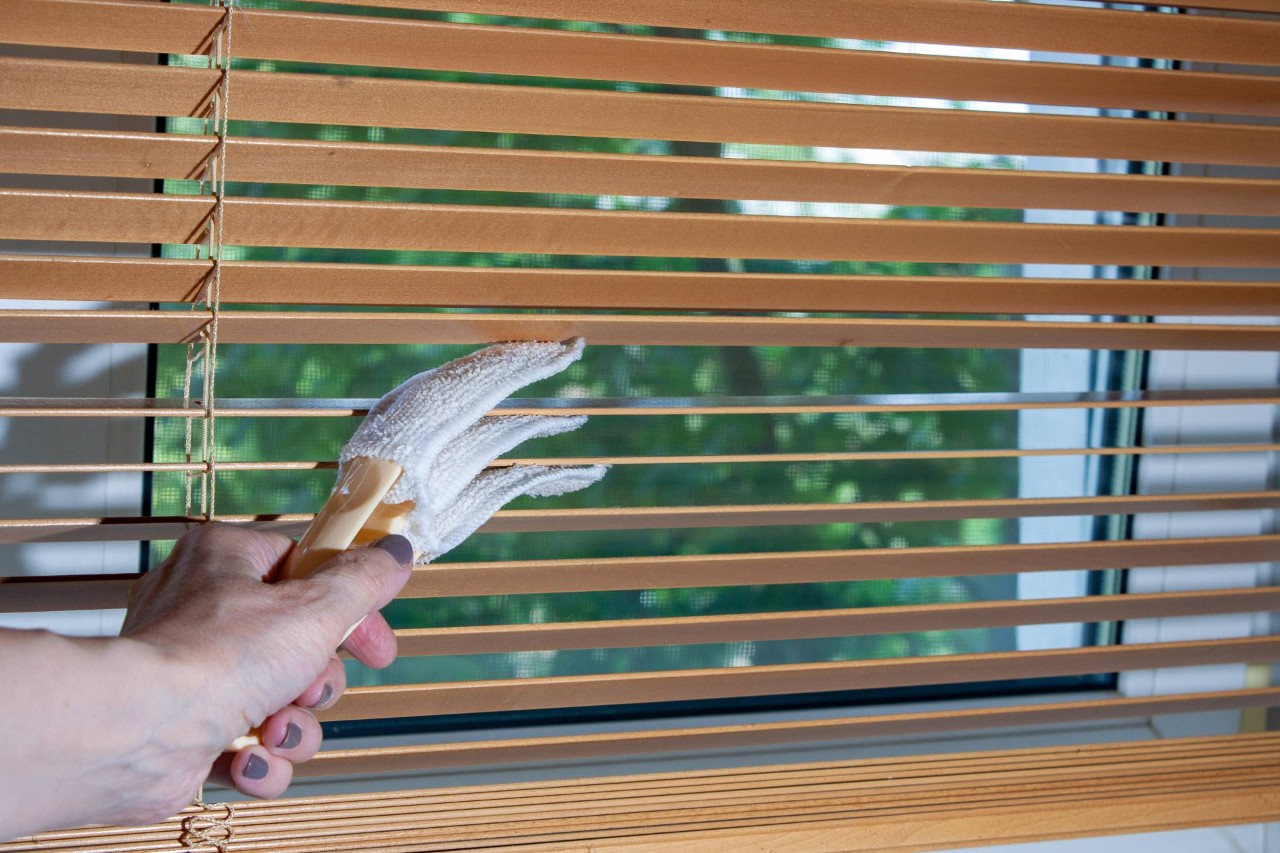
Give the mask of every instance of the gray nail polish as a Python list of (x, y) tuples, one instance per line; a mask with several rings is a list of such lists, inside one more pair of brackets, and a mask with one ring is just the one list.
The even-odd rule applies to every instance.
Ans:
[(269, 768), (267, 762), (257, 754), (251, 754), (244, 767), (242, 773), (243, 777), (252, 780), (260, 780), (266, 777)]
[(414, 550), (412, 544), (406, 537), (396, 534), (392, 534), (381, 538), (374, 542), (370, 546), (384, 551), (391, 555), (401, 566), (409, 566), (413, 564)]
[(333, 699), (334, 689), (330, 683), (326, 683), (319, 698), (313, 707), (318, 708), (323, 708)]
[(283, 737), (277, 747), (284, 749), (294, 749), (299, 745), (302, 739), (302, 730), (296, 723), (288, 723)]

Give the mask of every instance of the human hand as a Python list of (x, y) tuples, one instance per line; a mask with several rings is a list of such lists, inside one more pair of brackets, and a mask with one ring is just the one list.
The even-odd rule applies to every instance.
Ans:
[[(330, 560), (307, 579), (274, 582), (293, 543), (287, 538), (212, 523), (184, 535), (167, 561), (135, 583), (121, 636), (143, 643), (172, 675), (176, 686), (145, 761), (163, 817), (187, 804), (212, 768), (212, 778), (253, 797), (278, 797), (291, 781), (293, 764), (312, 758), (320, 746), (321, 728), (309, 709), (328, 708), (345, 689), (344, 667), (334, 652), (352, 624), (361, 623), (343, 645), (355, 658), (372, 667), (385, 667), (396, 657), (395, 638), (379, 612), (408, 581), (413, 548), (405, 538), (392, 535), (368, 548), (350, 550)], [(228, 744), (256, 726), (263, 743), (223, 754)]]

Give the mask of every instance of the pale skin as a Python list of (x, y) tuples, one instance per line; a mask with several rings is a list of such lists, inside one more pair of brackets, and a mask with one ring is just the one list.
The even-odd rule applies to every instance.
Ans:
[[(333, 705), (346, 687), (343, 666), (333, 651), (340, 645), (366, 665), (383, 668), (396, 657), (395, 637), (379, 612), (409, 580), (411, 547), (399, 536), (336, 556), (307, 579), (272, 583), (293, 543), (286, 537), (208, 524), (184, 536), (168, 561), (134, 585), (121, 638), (66, 638), (45, 631), (0, 631), (0, 841), (50, 829), (97, 823), (130, 825), (158, 821), (188, 806), (207, 777), (254, 797), (275, 798), (288, 788), (295, 764), (311, 759), (320, 747), (321, 729), (312, 711)], [(225, 754), (226, 746), (256, 725), (263, 743)], [(357, 621), (361, 625), (343, 642), (344, 635)]]

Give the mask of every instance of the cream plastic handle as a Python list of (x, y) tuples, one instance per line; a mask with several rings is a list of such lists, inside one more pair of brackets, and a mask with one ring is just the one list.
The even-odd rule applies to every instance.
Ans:
[[(343, 473), (326, 502), (291, 553), (281, 572), (281, 580), (301, 579), (308, 576), (327, 560), (355, 545), (364, 545), (404, 528), (413, 502), (391, 505), (383, 504), (382, 500), (403, 473), (402, 466), (390, 461), (365, 457), (356, 457), (343, 467)], [(262, 742), (258, 730), (254, 729), (247, 734), (234, 740), (227, 750), (233, 751)], [(357, 627), (358, 623), (348, 630), (347, 637)]]
[[(403, 468), (395, 462), (358, 456), (344, 466), (342, 475), (331, 494), (290, 555), (282, 571), (281, 579), (298, 579), (308, 577), (324, 562), (355, 544), (365, 544), (378, 538), (381, 530), (393, 522), (386, 509), (380, 512), (382, 500), (403, 473)], [(406, 511), (397, 507), (392, 515), (399, 520), (401, 529)], [(379, 523), (368, 525), (371, 519), (376, 519)], [(366, 526), (376, 528), (367, 531)]]

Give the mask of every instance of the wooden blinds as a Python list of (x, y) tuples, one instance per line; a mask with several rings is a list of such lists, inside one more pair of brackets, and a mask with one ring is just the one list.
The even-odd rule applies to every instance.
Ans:
[[(1119, 8), (985, 0), (331, 0), (327, 3), (4, 0), (0, 31), (0, 340), (81, 364), (94, 345), (152, 345), (150, 385), (97, 396), (18, 393), (0, 399), (5, 422), (147, 423), (145, 447), (128, 460), (48, 453), (0, 460), (0, 479), (134, 475), (149, 512), (0, 518), (0, 544), (145, 542), (154, 560), (177, 535), (208, 518), (296, 535), (322, 501), (339, 446), (376, 397), (414, 372), (491, 340), (586, 338), (582, 367), (493, 412), (592, 415), (582, 437), (533, 447), (496, 465), (606, 463), (614, 467), (601, 487), (560, 503), (514, 505), (441, 564), (419, 568), (392, 610), (403, 660), (383, 681), (353, 670), (348, 695), (322, 719), (365, 732), (482, 725), (479, 732), (348, 747), (340, 738), (298, 774), (370, 783), (396, 775), (695, 753), (727, 766), (732, 751), (839, 745), (1215, 713), (1256, 730), (1280, 696), (1270, 677), (1280, 639), (1262, 628), (1280, 608), (1275, 472), (1280, 244), (1280, 5), (1272, 0), (1217, 0)], [(1258, 732), (1207, 739), (836, 762), (293, 800), (243, 809), (239, 850), (738, 850), (751, 838), (792, 850), (903, 849), (1280, 818), (1276, 738)], [(140, 565), (126, 558), (97, 576), (0, 570), (0, 613), (45, 614), (118, 609)], [(176, 850), (174, 823), (137, 830), (85, 829), (0, 846), (0, 850)], [(602, 712), (627, 725), (551, 731), (482, 727)], [(1233, 365), (1210, 379), (1166, 380), (1167, 365), (1202, 356)], [(884, 843), (845, 846), (859, 822)], [(1217, 667), (1227, 679), (1182, 678), (1193, 667)], [(1219, 427), (1159, 431), (1170, 418)], [(1215, 476), (1161, 476), (1181, 464)]]

